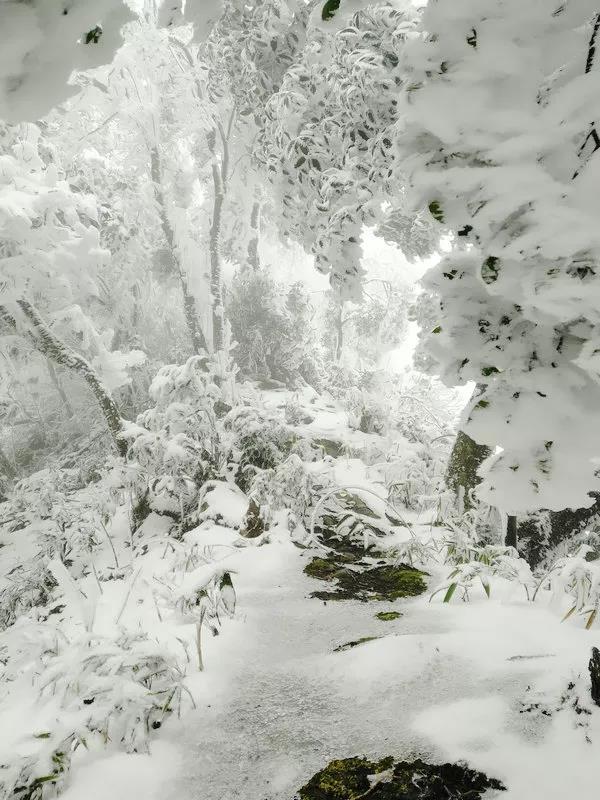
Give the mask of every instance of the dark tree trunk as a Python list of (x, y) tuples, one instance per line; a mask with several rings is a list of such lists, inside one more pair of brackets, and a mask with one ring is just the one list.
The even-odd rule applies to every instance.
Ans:
[[(122, 437), (122, 419), (117, 406), (109, 391), (102, 383), (95, 371), (85, 359), (61, 341), (47, 325), (35, 307), (24, 298), (16, 302), (31, 326), (31, 340), (39, 352), (54, 362), (71, 370), (83, 378), (94, 395), (100, 408), (119, 454), (125, 457), (127, 450), (127, 443)], [(6, 322), (10, 320), (13, 327), (17, 330), (17, 322), (5, 308), (0, 308), (0, 317)]]
[(591, 695), (595, 704), (600, 706), (600, 652), (597, 647), (593, 647), (591, 658), (588, 665), (591, 681)]
[(507, 518), (506, 534), (505, 539), (505, 545), (508, 547), (513, 547), (516, 551), (518, 548), (517, 517), (513, 515), (509, 515)]
[(520, 517), (518, 521), (518, 535), (521, 546), (521, 553), (528, 561), (531, 567), (535, 568), (542, 560), (548, 551), (586, 528), (600, 520), (600, 498), (594, 494), (595, 500), (593, 505), (588, 508), (572, 509), (565, 509), (556, 512), (548, 511), (534, 515)]

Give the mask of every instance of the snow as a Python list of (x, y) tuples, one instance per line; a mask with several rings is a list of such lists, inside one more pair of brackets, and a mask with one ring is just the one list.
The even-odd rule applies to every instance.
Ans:
[(75, 779), (62, 795), (65, 800), (129, 800), (133, 797), (140, 796), (150, 800), (163, 798), (165, 784), (174, 779), (180, 767), (180, 751), (176, 745), (158, 741), (153, 747), (152, 755), (142, 754), (128, 755), (123, 753), (99, 756), (86, 754), (78, 760)]
[[(0, 354), (0, 464), (25, 479), (15, 486), (0, 474), (0, 567), (0, 800), (43, 786), (38, 800), (57, 793), (69, 800), (287, 800), (330, 760), (354, 756), (463, 761), (506, 784), (505, 800), (566, 800), (598, 796), (600, 709), (591, 702), (588, 660), (599, 630), (600, 564), (587, 545), (557, 561), (542, 582), (491, 527), (508, 513), (591, 504), (590, 489), (599, 488), (600, 321), (597, 282), (600, 157), (593, 151), (600, 72), (593, 63), (592, 0), (578, 0), (549, 12), (545, 0), (466, 0), (428, 4), (421, 18), (407, 0), (371, 4), (343, 0), (332, 20), (322, 21), (318, 2), (302, 32), (305, 3), (174, 0), (154, 3), (159, 17), (122, 29), (125, 20), (148, 10), (142, 0), (0, 0), (0, 144), (0, 216), (3, 317), (10, 327)], [(211, 341), (210, 266), (206, 248), (211, 206), (210, 163), (228, 190), (220, 241), (225, 281), (257, 253), (248, 249), (248, 210), (261, 201), (260, 264), (288, 289), (299, 280), (314, 301), (313, 342), (298, 349), (318, 390), (268, 364), (269, 348), (241, 374), (255, 377), (238, 386), (230, 336), (235, 315), (226, 290), (214, 313), (225, 320), (225, 348), (209, 357), (192, 356), (172, 252)], [(425, 594), (395, 602), (317, 599), (324, 583), (303, 572), (312, 557), (332, 554), (332, 538), (319, 542), (317, 520), (332, 533), (388, 549), (346, 567), (411, 562), (427, 570)], [(48, 368), (22, 309), (30, 296), (42, 303), (40, 329), (87, 359), (124, 413), (125, 458), (81, 449), (80, 433), (98, 410), (78, 394), (76, 374)], [(462, 428), (490, 448), (474, 508), (463, 514), (445, 476), (460, 403)], [(340, 299), (354, 303), (341, 357), (332, 358), (330, 309), (345, 309)], [(205, 48), (196, 48), (224, 8), (229, 16)], [(416, 356), (432, 379), (410, 367), (419, 338), (427, 348)], [(45, 113), (79, 90), (83, 95), (43, 121)], [(235, 26), (238, 12), (250, 21), (251, 35)], [(365, 514), (347, 509), (357, 498), (369, 506)]]
[[(326, 603), (306, 597), (317, 583), (301, 573), (308, 556), (280, 533), (266, 546), (241, 551), (226, 563), (235, 570), (239, 612), (217, 638), (207, 640), (206, 670), (190, 680), (198, 707), (179, 721), (171, 719), (150, 757), (113, 755), (79, 763), (66, 800), (128, 798), (127, 791), (149, 791), (151, 797), (197, 799), (200, 785), (205, 800), (277, 800), (292, 797), (297, 788), (331, 759), (359, 755), (461, 760), (502, 780), (508, 787), (506, 800), (565, 800), (577, 785), (580, 797), (593, 797), (600, 770), (582, 731), (574, 728), (575, 716), (568, 709), (550, 718), (520, 714), (519, 701), (527, 699), (527, 686), (540, 687), (544, 697), (558, 699), (569, 681), (584, 671), (594, 634), (560, 622), (560, 616), (543, 606), (527, 604), (523, 599), (494, 597), (456, 605), (428, 604), (427, 597), (393, 604)], [(392, 623), (375, 620), (374, 611), (394, 607), (404, 615)], [(333, 648), (366, 635), (383, 637), (336, 654)], [(600, 719), (595, 713), (588, 734), (594, 742)], [(93, 785), (102, 773), (101, 787)]]

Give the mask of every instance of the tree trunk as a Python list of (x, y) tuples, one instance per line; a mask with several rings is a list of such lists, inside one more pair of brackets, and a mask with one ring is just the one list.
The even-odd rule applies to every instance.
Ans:
[(600, 652), (597, 647), (592, 647), (592, 655), (589, 664), (589, 669), (591, 681), (591, 693), (592, 699), (596, 705), (600, 706)]
[(74, 416), (74, 412), (69, 400), (61, 384), (55, 369), (51, 361), (47, 359), (46, 363), (49, 375), (53, 384), (63, 403), (69, 419)]
[(222, 292), (222, 270), (220, 240), (221, 240), (224, 197), (224, 187), (221, 168), (217, 162), (213, 161), (212, 169), (213, 181), (213, 212), (210, 230), (210, 239), (209, 248), (210, 252), (211, 272), (212, 317), (213, 327), (213, 350), (217, 352), (222, 351), (224, 344), (224, 312)]
[(260, 260), (258, 251), (260, 234), (260, 204), (256, 199), (252, 208), (250, 220), (251, 236), (249, 241), (247, 250), (248, 256), (248, 263), (252, 270), (257, 271), (260, 269)]
[(516, 550), (518, 549), (517, 517), (513, 515), (508, 515), (507, 520), (505, 541), (505, 545), (512, 547)]
[(178, 276), (182, 294), (184, 313), (194, 355), (204, 351), (208, 352), (207, 343), (199, 322), (195, 300), (189, 289), (186, 277), (175, 242), (174, 232), (168, 218), (166, 202), (162, 186), (162, 171), (158, 147), (153, 147), (150, 152), (151, 164), (151, 175), (154, 185), (155, 196), (157, 201), (161, 225), (171, 256), (172, 265)]
[(335, 359), (338, 364), (341, 360), (343, 350), (344, 342), (343, 319), (343, 301), (340, 301), (335, 321), (336, 329), (336, 346)]
[(490, 449), (485, 445), (479, 445), (463, 431), (459, 431), (450, 456), (446, 473), (446, 483), (462, 501), (464, 510), (472, 509), (471, 491), (481, 482), (477, 471), (482, 462), (490, 455)]
[[(16, 302), (31, 326), (31, 338), (38, 351), (51, 360), (75, 372), (85, 380), (95, 397), (105, 420), (119, 454), (125, 457), (127, 450), (127, 443), (122, 437), (122, 419), (117, 406), (109, 391), (102, 383), (95, 371), (87, 361), (58, 338), (48, 326), (33, 305), (24, 299)], [(17, 326), (16, 321), (6, 309), (0, 307), (0, 315), (4, 321), (10, 320), (15, 330)]]
[(4, 476), (6, 479), (11, 480), (15, 477), (17, 473), (15, 468), (12, 463), (8, 457), (0, 447), (0, 475)]

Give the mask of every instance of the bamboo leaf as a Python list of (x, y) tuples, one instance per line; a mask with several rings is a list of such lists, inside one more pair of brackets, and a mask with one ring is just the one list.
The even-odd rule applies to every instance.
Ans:
[(443, 600), (443, 603), (449, 603), (458, 585), (455, 581), (448, 588)]

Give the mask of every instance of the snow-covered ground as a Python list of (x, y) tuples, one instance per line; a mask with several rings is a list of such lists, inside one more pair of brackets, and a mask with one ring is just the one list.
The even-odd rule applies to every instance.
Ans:
[[(199, 671), (196, 657), (188, 659), (186, 685), (195, 701), (195, 710), (187, 702), (181, 720), (174, 713), (154, 736), (150, 754), (126, 754), (113, 749), (76, 750), (64, 800), (128, 800), (139, 794), (150, 800), (291, 800), (297, 790), (333, 759), (364, 755), (374, 760), (389, 755), (399, 759), (423, 758), (435, 762), (461, 760), (506, 784), (505, 800), (560, 800), (595, 797), (600, 780), (600, 763), (592, 756), (600, 734), (600, 713), (590, 700), (587, 661), (598, 634), (575, 615), (561, 624), (569, 600), (542, 591), (534, 603), (527, 600), (522, 585), (493, 577), (489, 600), (481, 587), (471, 589), (469, 603), (460, 602), (458, 591), (451, 603), (442, 604), (442, 593), (430, 601), (431, 591), (446, 581), (450, 566), (427, 564), (429, 591), (417, 598), (392, 602), (324, 601), (309, 596), (324, 585), (302, 571), (318, 550), (299, 547), (283, 523), (258, 539), (241, 541), (237, 533), (248, 502), (241, 490), (220, 481), (207, 498), (209, 522), (185, 534), (186, 546), (196, 546), (215, 561), (177, 575), (179, 596), (199, 583), (198, 573), (225, 569), (232, 575), (238, 602), (234, 618), (225, 620), (217, 635), (203, 634), (203, 671)], [(353, 455), (327, 459), (337, 486), (349, 486), (382, 515), (384, 501), (375, 502), (372, 492), (385, 497), (381, 468), (360, 458), (381, 437), (349, 430), (340, 408), (325, 396), (313, 396), (307, 391), (300, 399), (314, 420), (295, 426), (303, 436), (341, 440)], [(142, 584), (167, 569), (161, 547), (139, 559), (144, 575), (136, 585), (107, 582), (97, 607), (96, 627), (108, 618), (113, 628), (116, 609), (127, 609), (119, 619), (129, 631), (144, 630), (155, 640), (187, 639), (189, 652), (194, 652), (193, 623), (164, 606), (163, 613), (145, 601)], [(52, 729), (51, 715), (61, 714), (58, 698), (50, 698), (36, 710), (36, 696), (27, 694), (22, 678), (18, 686), (23, 701), (6, 705), (7, 741), (20, 729)], [(21, 530), (3, 537), (2, 568), (6, 574), (24, 554)], [(412, 535), (424, 542), (445, 532), (428, 521), (428, 515), (406, 512), (402, 516), (413, 523)], [(137, 536), (151, 544), (167, 537), (166, 518), (152, 515)], [(273, 413), (282, 413), (286, 392), (264, 391), (260, 402)], [(387, 543), (397, 544), (410, 538), (407, 528), (400, 525)], [(377, 611), (401, 611), (394, 621), (378, 620)], [(126, 514), (121, 510), (115, 525), (128, 529)], [(366, 637), (377, 637), (347, 649), (335, 649)], [(307, 468), (321, 469), (325, 461), (308, 462)]]
[[(429, 603), (427, 594), (416, 600), (391, 603), (324, 602), (307, 597), (319, 583), (301, 573), (310, 553), (297, 548), (283, 534), (270, 544), (240, 551), (226, 562), (237, 574), (238, 615), (206, 647), (206, 669), (189, 682), (198, 706), (181, 721), (171, 720), (150, 756), (110, 755), (87, 762), (84, 755), (64, 800), (130, 800), (133, 786), (146, 797), (185, 800), (276, 800), (293, 797), (296, 790), (332, 759), (361, 755), (376, 758), (386, 755), (468, 761), (470, 765), (502, 780), (507, 787), (506, 800), (557, 800), (594, 797), (600, 776), (600, 764), (593, 754), (600, 732), (600, 714), (578, 714), (568, 706), (551, 716), (522, 709), (534, 703), (557, 705), (570, 683), (586, 677), (587, 659), (596, 634), (560, 620), (560, 613), (539, 603), (528, 603), (515, 586), (499, 585), (489, 601), (483, 594), (467, 604)], [(367, 636), (383, 637), (344, 651), (333, 652), (336, 646)], [(379, 621), (373, 614), (395, 607), (404, 615), (392, 622)]]

